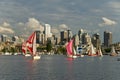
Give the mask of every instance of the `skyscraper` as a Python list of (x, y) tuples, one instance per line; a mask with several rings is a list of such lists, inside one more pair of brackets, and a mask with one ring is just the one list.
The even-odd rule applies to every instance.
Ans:
[(75, 46), (78, 46), (79, 44), (79, 36), (78, 35), (74, 35), (74, 42)]
[(92, 38), (92, 43), (94, 47), (96, 47), (97, 50), (100, 46), (101, 42), (100, 38), (100, 34), (98, 33), (97, 33), (93, 35)]
[(83, 28), (82, 30), (81, 28), (78, 32), (79, 39), (79, 43), (82, 43), (82, 36), (84, 32)]
[(87, 34), (89, 33), (83, 33), (82, 38), (82, 44), (91, 44), (91, 39), (90, 35)]
[(51, 28), (52, 27), (48, 24), (45, 24), (44, 28), (45, 26), (44, 30), (45, 36), (45, 40), (47, 40), (47, 38), (52, 37)]
[(104, 46), (109, 47), (112, 43), (112, 32), (104, 31)]
[(1, 42), (6, 42), (7, 40), (7, 35), (1, 35)]
[(36, 33), (36, 43), (38, 43), (39, 45), (40, 41), (40, 31), (35, 31)]
[(65, 31), (61, 31), (60, 34), (61, 38), (60, 36), (61, 40), (62, 45), (63, 44), (67, 42), (68, 40), (68, 33), (65, 29)]
[(68, 40), (69, 42), (72, 37), (72, 31), (71, 30), (67, 30), (68, 34)]
[(61, 41), (63, 44), (67, 42), (69, 42), (72, 37), (72, 31), (70, 30), (63, 30), (65, 31), (61, 31), (60, 34)]

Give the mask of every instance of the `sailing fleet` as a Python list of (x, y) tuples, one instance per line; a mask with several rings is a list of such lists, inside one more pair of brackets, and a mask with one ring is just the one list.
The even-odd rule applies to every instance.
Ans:
[[(71, 58), (84, 57), (84, 53), (82, 51), (82, 47), (81, 49), (80, 47), (81, 51), (79, 54), (77, 50), (78, 50), (78, 47), (76, 51), (73, 44), (74, 43), (74, 39), (71, 39), (67, 44), (66, 46), (67, 56)], [(96, 50), (93, 45), (92, 43), (91, 43), (85, 53), (86, 54), (89, 56), (97, 56), (102, 57), (103, 55), (102, 50), (101, 52), (101, 47), (100, 47)], [(117, 52), (116, 54), (115, 50), (113, 46), (111, 52), (110, 56), (117, 56)], [(76, 54), (76, 52), (77, 52), (77, 53)]]
[[(102, 50), (101, 52), (101, 47), (100, 47), (96, 50), (91, 42), (91, 44), (90, 44), (88, 48), (85, 48), (88, 50), (85, 51), (84, 52), (82, 47), (77, 47), (79, 46), (75, 47), (74, 44), (74, 39), (71, 39), (66, 45), (66, 49), (67, 57), (72, 58), (84, 57), (85, 55), (83, 54), (87, 54), (89, 56), (98, 56), (102, 57), (103, 55)], [(42, 57), (41, 56), (37, 51), (36, 46), (36, 32), (33, 32), (28, 38), (25, 42), (22, 43), (22, 52), (25, 57), (27, 57), (31, 56), (33, 58), (31, 59), (38, 60)], [(118, 55), (115, 51), (114, 46), (112, 46), (111, 52), (110, 56), (117, 56)], [(7, 52), (6, 54), (8, 55)]]

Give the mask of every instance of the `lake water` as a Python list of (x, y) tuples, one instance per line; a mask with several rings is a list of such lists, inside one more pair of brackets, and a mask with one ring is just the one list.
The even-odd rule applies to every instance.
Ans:
[(0, 80), (120, 80), (120, 61), (116, 61), (118, 60), (116, 59), (120, 57), (102, 56), (104, 57), (90, 57), (86, 56), (82, 58), (72, 59), (65, 57), (67, 56), (61, 55), (55, 55), (51, 56), (47, 55), (42, 55), (40, 60), (34, 61), (31, 57), (27, 58), (23, 56), (4, 56), (0, 55)]

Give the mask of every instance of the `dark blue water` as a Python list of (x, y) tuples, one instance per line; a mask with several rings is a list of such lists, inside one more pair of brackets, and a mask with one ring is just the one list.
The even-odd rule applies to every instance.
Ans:
[(32, 58), (26, 58), (23, 56), (0, 56), (0, 80), (120, 80), (120, 61), (117, 61), (117, 59), (118, 57), (105, 56), (101, 58), (102, 57), (90, 57), (86, 56), (82, 58), (78, 58), (73, 60), (66, 57), (67, 56), (59, 55), (55, 55), (51, 56), (47, 55), (42, 55), (40, 60), (36, 61), (33, 61)]

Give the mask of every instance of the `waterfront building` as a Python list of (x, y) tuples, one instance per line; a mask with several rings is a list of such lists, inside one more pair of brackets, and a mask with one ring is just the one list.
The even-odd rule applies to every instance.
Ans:
[(36, 32), (36, 43), (39, 44), (44, 44), (45, 42), (45, 35), (42, 31), (38, 30), (34, 32)]
[(36, 32), (36, 43), (39, 44), (40, 42), (40, 33), (42, 33), (38, 30), (34, 32)]
[(60, 33), (61, 39), (61, 43), (64, 44), (69, 40), (67, 40), (68, 38), (68, 33), (65, 29), (65, 31), (61, 31)]
[(44, 28), (45, 40), (46, 41), (48, 40), (46, 39), (52, 37), (51, 28), (51, 26), (49, 24), (45, 24)]
[(13, 36), (12, 39), (13, 42), (17, 42), (19, 38), (18, 36)]
[(101, 45), (100, 34), (98, 33), (94, 34), (93, 33), (92, 39), (92, 43), (95, 48), (96, 46), (96, 49), (99, 49), (100, 45)]
[(83, 33), (82, 38), (82, 44), (87, 44), (85, 45), (90, 44), (91, 44), (91, 39), (90, 35), (87, 34), (89, 33)]
[(70, 30), (65, 30), (60, 32), (61, 43), (64, 44), (67, 42), (69, 42), (72, 37), (72, 31)]
[(74, 42), (75, 46), (78, 46), (79, 44), (79, 37), (76, 33), (76, 35), (74, 35)]
[(41, 31), (40, 36), (40, 44), (45, 44), (45, 33), (44, 35)]
[(68, 42), (69, 42), (73, 35), (72, 36), (72, 31), (71, 30), (67, 30), (68, 34)]
[(82, 36), (84, 32), (83, 28), (82, 30), (81, 28), (78, 32), (79, 42), (81, 45), (82, 41)]
[(51, 37), (47, 39), (50, 40), (52, 45), (54, 46), (56, 43), (55, 35), (54, 35)]
[(56, 37), (56, 45), (60, 44), (60, 37)]
[(1, 36), (0, 38), (0, 43), (1, 41)]
[(6, 42), (8, 40), (8, 36), (3, 34), (1, 36), (1, 42)]
[(104, 45), (105, 47), (109, 47), (112, 43), (112, 32), (104, 31)]

